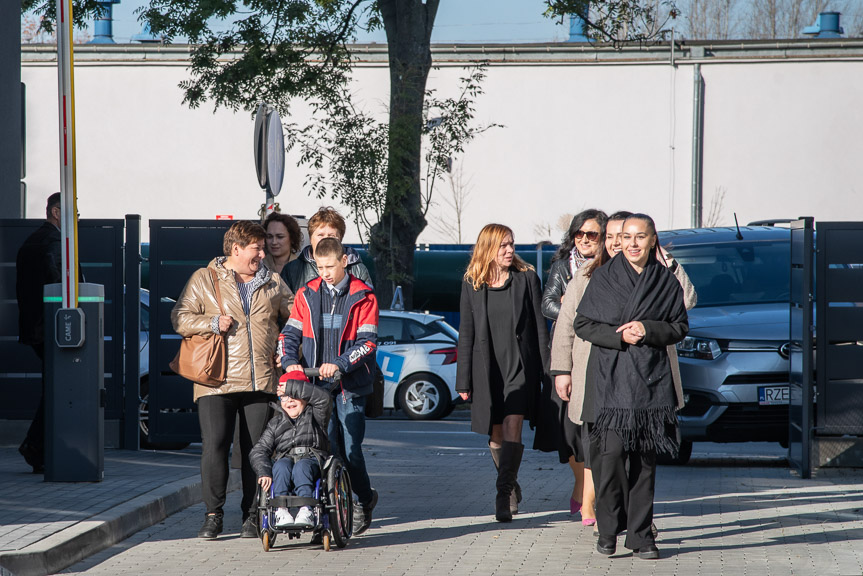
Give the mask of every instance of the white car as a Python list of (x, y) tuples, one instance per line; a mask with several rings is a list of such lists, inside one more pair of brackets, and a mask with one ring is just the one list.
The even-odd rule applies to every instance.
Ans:
[(390, 310), (380, 310), (376, 360), (384, 376), (384, 409), (402, 409), (410, 419), (425, 420), (439, 419), (448, 415), (461, 399), (455, 390), (458, 332), (440, 316), (425, 313)]

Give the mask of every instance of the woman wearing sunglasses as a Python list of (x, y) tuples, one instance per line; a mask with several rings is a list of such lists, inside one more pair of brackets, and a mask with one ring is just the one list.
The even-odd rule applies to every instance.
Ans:
[[(568, 463), (573, 471), (574, 485), (570, 500), (570, 512), (573, 516), (581, 510), (583, 524), (587, 526), (595, 523), (593, 482), (589, 474), (584, 474), (586, 464), (581, 435), (581, 427), (567, 416), (569, 406), (554, 390), (554, 385), (544, 386), (542, 393), (542, 425), (537, 427), (534, 448), (545, 451), (558, 451), (561, 463)], [(607, 217), (601, 210), (589, 209), (581, 212), (573, 218), (558, 250), (554, 255), (542, 299), (542, 313), (548, 319), (556, 322), (567, 285), (576, 273), (591, 263), (604, 247), (605, 232)]]

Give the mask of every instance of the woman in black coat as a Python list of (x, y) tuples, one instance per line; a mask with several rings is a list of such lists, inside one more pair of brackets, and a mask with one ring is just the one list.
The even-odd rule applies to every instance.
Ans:
[(617, 535), (626, 530), (625, 546), (645, 560), (660, 557), (651, 529), (656, 468), (656, 452), (660, 451), (675, 455), (678, 449), (676, 409), (677, 403), (670, 362), (666, 347), (682, 340), (688, 332), (688, 322), (681, 285), (671, 271), (656, 260), (658, 239), (653, 221), (648, 215), (634, 214), (625, 220), (623, 228), (623, 251), (593, 273), (577, 310), (574, 327), (577, 336), (592, 343), (587, 369), (588, 388), (592, 389), (594, 417), (591, 439), (599, 444), (599, 481), (597, 487), (597, 525), (600, 531), (596, 550), (605, 555), (615, 554)]
[[(569, 504), (571, 516), (582, 511), (582, 521), (585, 526), (595, 524), (593, 482), (585, 471), (589, 466), (588, 459), (582, 447), (581, 426), (569, 419), (567, 402), (562, 400), (549, 382), (541, 392), (541, 416), (534, 440), (534, 449), (550, 452), (558, 451), (560, 463), (568, 463), (573, 473), (574, 483)], [(577, 271), (585, 269), (604, 248), (604, 244), (607, 215), (600, 210), (587, 209), (574, 216), (558, 250), (553, 257), (542, 299), (542, 312), (544, 317), (552, 321), (552, 337), (567, 286)]]
[(521, 433), (524, 419), (535, 422), (541, 382), (549, 364), (549, 337), (541, 311), (541, 291), (539, 279), (533, 268), (515, 254), (512, 229), (499, 224), (488, 224), (480, 233), (464, 278), (460, 304), (461, 319), (459, 333), (457, 378), (456, 389), (464, 400), (472, 399), (471, 418), (471, 431), (489, 435), (489, 445), (498, 473), (496, 484), (495, 516), (498, 521), (510, 522), (520, 499), (517, 478), (523, 452)]

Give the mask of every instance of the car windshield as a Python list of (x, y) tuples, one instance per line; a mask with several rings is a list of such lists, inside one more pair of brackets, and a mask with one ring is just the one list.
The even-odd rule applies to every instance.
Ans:
[(787, 302), (789, 297), (790, 269), (790, 246), (788, 242), (736, 242), (723, 244), (707, 244), (671, 247), (672, 254), (684, 268), (695, 287), (697, 294), (697, 307), (756, 303)]

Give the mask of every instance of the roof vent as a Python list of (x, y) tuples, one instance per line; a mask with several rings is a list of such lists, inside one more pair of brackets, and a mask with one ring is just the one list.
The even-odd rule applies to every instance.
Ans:
[(816, 37), (817, 38), (837, 38), (842, 37), (844, 31), (840, 24), (840, 12), (821, 12), (818, 16), (815, 25), (804, 28), (802, 34)]
[(111, 44), (115, 43), (113, 36), (113, 18), (112, 14), (113, 4), (118, 4), (121, 0), (98, 0), (100, 12), (95, 18), (94, 23), (94, 38), (88, 43), (95, 44)]

